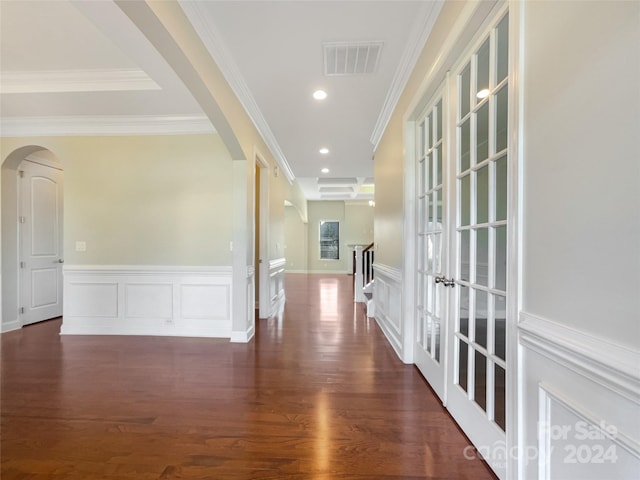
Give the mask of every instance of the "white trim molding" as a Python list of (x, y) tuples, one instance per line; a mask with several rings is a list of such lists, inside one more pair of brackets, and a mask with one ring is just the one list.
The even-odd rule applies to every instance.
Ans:
[(7, 322), (2, 322), (0, 325), (0, 333), (4, 333), (19, 329), (23, 326), (22, 325), (19, 319), (17, 319)]
[(615, 391), (640, 405), (640, 352), (607, 341), (603, 339), (540, 317), (526, 312), (520, 312), (519, 333), (520, 344), (535, 351), (607, 388)]
[(283, 306), (285, 301), (284, 277), (285, 273), (286, 258), (281, 258), (269, 260), (269, 287), (270, 317), (276, 316)]
[(246, 265), (246, 311), (247, 325), (246, 330), (238, 331), (232, 329), (230, 340), (233, 343), (248, 343), (255, 335), (255, 265)]
[(60, 116), (26, 117), (2, 117), (0, 127), (0, 137), (51, 136), (103, 136), (120, 135), (124, 136), (135, 135), (168, 135), (211, 134), (217, 132), (206, 115), (197, 115), (109, 115), (87, 116), (82, 115)]
[(83, 92), (141, 91), (160, 90), (162, 88), (142, 70), (134, 68), (125, 69), (103, 69), (69, 70), (19, 71), (0, 72), (0, 93), (4, 94), (27, 93), (50, 93)]
[(519, 478), (534, 478), (542, 480), (551, 480), (555, 478), (633, 478), (640, 468), (640, 417), (636, 414), (640, 408), (640, 352), (596, 336), (587, 332), (526, 312), (519, 312), (518, 345), (520, 353), (518, 363), (518, 426), (519, 434), (518, 452), (529, 452), (518, 457)]
[(233, 58), (223, 41), (221, 36), (216, 30), (213, 22), (207, 21), (208, 13), (198, 2), (179, 0), (180, 5), (197, 33), (233, 91), (281, 169), (290, 184), (294, 181), (295, 176), (284, 154), (252, 94)]
[(61, 334), (155, 335), (160, 336), (187, 336), (231, 338), (232, 302), (232, 267), (120, 266), (99, 266), (64, 266), (64, 308)]
[(375, 316), (376, 321), (385, 335), (398, 356), (402, 361), (406, 363), (405, 352), (403, 341), (402, 291), (402, 272), (398, 269), (378, 263), (373, 263), (374, 275), (373, 296)]
[(401, 58), (373, 131), (370, 140), (376, 150), (395, 108), (427, 41), (442, 7), (445, 2), (442, 0), (426, 3), (422, 8), (421, 14), (418, 21), (410, 33), (406, 48)]

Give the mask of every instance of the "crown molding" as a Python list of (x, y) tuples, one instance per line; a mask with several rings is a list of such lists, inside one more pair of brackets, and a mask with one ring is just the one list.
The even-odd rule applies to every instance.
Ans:
[(132, 116), (124, 115), (122, 116), (58, 116), (36, 117), (5, 117), (0, 120), (0, 137), (66, 136), (106, 136), (204, 134), (217, 133), (208, 118), (204, 115), (144, 115)]
[(118, 91), (138, 91), (161, 90), (160, 86), (143, 71), (139, 69), (88, 69), (86, 70), (53, 70), (31, 71), (13, 71), (0, 73), (0, 93), (5, 94), (29, 93), (97, 92)]
[(422, 20), (417, 22), (412, 29), (406, 46), (397, 69), (371, 136), (370, 140), (376, 150), (403, 91), (420, 56), (444, 3), (444, 0), (439, 0), (432, 2), (426, 2), (422, 8), (424, 13), (418, 17)]
[(216, 63), (265, 143), (288, 181), (292, 183), (295, 177), (288, 162), (266, 120), (263, 115), (233, 58), (213, 24), (206, 20), (208, 15), (198, 2), (179, 0), (179, 4), (213, 59)]

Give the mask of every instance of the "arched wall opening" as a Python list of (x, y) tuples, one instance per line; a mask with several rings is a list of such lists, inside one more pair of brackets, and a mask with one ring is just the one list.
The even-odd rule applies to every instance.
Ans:
[(19, 267), (19, 166), (24, 160), (28, 160), (62, 169), (62, 164), (55, 154), (46, 148), (38, 145), (28, 145), (16, 149), (3, 160), (1, 170), (1, 193), (0, 197), (1, 225), (1, 274), (0, 278), (1, 288), (1, 315), (0, 332), (13, 330), (22, 327), (19, 310), (20, 306)]

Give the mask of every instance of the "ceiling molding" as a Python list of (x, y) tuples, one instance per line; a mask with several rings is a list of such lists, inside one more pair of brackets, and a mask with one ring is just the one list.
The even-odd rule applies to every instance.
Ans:
[(295, 177), (288, 162), (267, 122), (259, 108), (250, 90), (231, 55), (212, 23), (207, 21), (207, 12), (196, 2), (179, 0), (180, 5), (210, 54), (218, 66), (249, 117), (273, 156), (288, 181), (292, 183)]
[(410, 33), (406, 48), (402, 56), (391, 85), (371, 136), (370, 140), (376, 150), (393, 112), (420, 56), (437, 18), (445, 1), (443, 0), (438, 0), (433, 2), (426, 2), (423, 7), (423, 15), (419, 16), (419, 21), (415, 24)]
[(5, 94), (29, 93), (97, 92), (124, 91), (138, 91), (161, 90), (160, 86), (143, 71), (139, 69), (90, 69), (86, 70), (57, 70), (0, 72), (0, 93)]
[(206, 134), (217, 133), (208, 118), (204, 115), (147, 115), (133, 116), (125, 115), (123, 116), (60, 116), (38, 117), (2, 117), (0, 125), (0, 137), (64, 136), (108, 136), (153, 135)]

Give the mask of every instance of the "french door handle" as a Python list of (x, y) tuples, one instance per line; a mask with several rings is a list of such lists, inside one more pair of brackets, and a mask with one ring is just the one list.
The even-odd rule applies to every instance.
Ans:
[(455, 283), (456, 284), (454, 279), (447, 279), (443, 274), (442, 276), (438, 276), (434, 277), (434, 280), (436, 284), (442, 283), (444, 287), (455, 287)]

